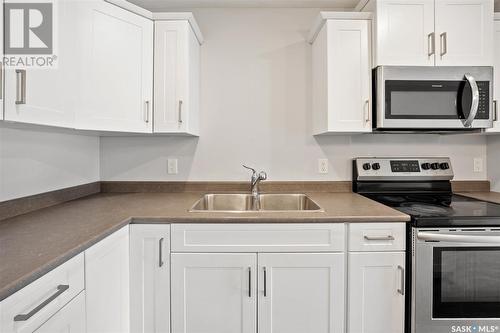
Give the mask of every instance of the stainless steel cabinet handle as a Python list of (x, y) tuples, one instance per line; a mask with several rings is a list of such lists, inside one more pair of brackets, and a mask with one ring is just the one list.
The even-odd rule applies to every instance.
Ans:
[(251, 288), (251, 267), (248, 267), (248, 297), (250, 298), (252, 297)]
[(363, 239), (375, 241), (390, 240), (395, 240), (394, 236), (390, 235), (384, 236), (369, 236), (365, 235)]
[(164, 263), (163, 260), (163, 244), (164, 238), (160, 238), (159, 243), (159, 267), (162, 267)]
[(149, 123), (149, 112), (150, 114), (149, 107), (150, 103), (149, 101), (145, 101), (145, 110), (144, 121), (147, 123)]
[(464, 126), (464, 127), (468, 128), (472, 126), (472, 124), (477, 114), (479, 105), (479, 89), (477, 83), (475, 79), (472, 75), (468, 74), (465, 74), (465, 78), (469, 83), (471, 87), (472, 93), (472, 101), (469, 115), (467, 119), (463, 122)]
[(402, 266), (398, 265), (398, 270), (400, 270), (401, 284), (399, 285), (401, 286), (398, 290), (397, 288), (397, 292), (401, 294), (401, 295), (405, 295), (405, 270)]
[(371, 115), (370, 100), (367, 99), (365, 102), (365, 105), (367, 109), (367, 113), (365, 122), (368, 123), (371, 121)]
[(50, 303), (59, 296), (67, 290), (69, 289), (69, 285), (58, 285), (57, 288), (57, 292), (52, 295), (41, 303), (28, 313), (26, 314), (19, 314), (14, 317), (14, 321), (25, 321), (29, 319)]
[(179, 100), (178, 107), (178, 121), (181, 125), (183, 123), (182, 116), (182, 109), (183, 101), (181, 100)]
[(447, 34), (446, 32), (442, 32), (444, 33), (440, 34), (440, 44), (441, 50), (440, 55), (441, 57), (447, 54)]
[(433, 32), (429, 34), (428, 35), (428, 55), (429, 57), (435, 54), (435, 33)]
[(499, 120), (498, 111), (498, 102), (499, 101), (495, 100), (493, 102), (493, 110), (494, 114), (493, 115), (493, 119), (494, 121), (498, 121)]
[(263, 284), (263, 296), (266, 297), (267, 297), (267, 274), (266, 267), (263, 267), (263, 275), (264, 279)]
[(16, 69), (16, 99), (15, 104), (26, 104), (26, 70)]

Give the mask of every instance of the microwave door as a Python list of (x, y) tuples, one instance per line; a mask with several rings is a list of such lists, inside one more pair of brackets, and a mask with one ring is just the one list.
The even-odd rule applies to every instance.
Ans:
[(469, 74), (465, 74), (465, 79), (464, 83), (458, 93), (457, 100), (457, 104), (458, 110), (462, 112), (463, 124), (465, 128), (471, 128), (474, 120), (477, 115), (479, 107), (479, 88), (476, 80), (473, 76)]

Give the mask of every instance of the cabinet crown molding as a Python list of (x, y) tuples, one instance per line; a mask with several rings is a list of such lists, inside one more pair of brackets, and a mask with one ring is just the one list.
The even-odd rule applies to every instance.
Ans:
[(204, 44), (204, 38), (202, 33), (192, 12), (157, 12), (152, 14), (152, 19), (155, 21), (165, 21), (176, 20), (174, 21), (183, 20), (187, 20), (189, 23), (200, 45)]
[(307, 39), (310, 44), (313, 44), (317, 36), (321, 30), (326, 20), (334, 19), (343, 20), (371, 20), (373, 16), (371, 12), (339, 12), (321, 11), (316, 18), (314, 22), (310, 31)]

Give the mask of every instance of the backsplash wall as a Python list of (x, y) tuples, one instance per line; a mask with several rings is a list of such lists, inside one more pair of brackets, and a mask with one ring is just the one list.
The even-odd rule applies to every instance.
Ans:
[[(486, 138), (481, 136), (389, 135), (328, 136), (316, 137), (311, 136), (311, 62), (310, 45), (305, 41), (311, 25), (320, 9), (257, 9), (198, 9), (193, 11), (206, 39), (201, 51), (201, 134), (199, 138), (179, 137), (115, 137), (101, 138), (101, 176), (103, 180), (248, 180), (249, 173), (240, 166), (244, 163), (268, 171), (270, 180), (351, 180), (351, 158), (358, 156), (397, 156), (401, 155), (434, 156), (451, 156), (457, 180), (487, 179), (486, 167), (482, 172), (473, 173), (473, 158), (483, 158), (486, 166)], [(167, 158), (179, 158), (179, 175), (167, 175)], [(329, 174), (318, 174), (317, 158), (329, 158)]]
[(488, 177), (491, 182), (491, 190), (500, 192), (500, 136), (496, 136), (489, 136), (488, 139), (487, 153), (488, 155)]
[(61, 130), (54, 131), (53, 129), (40, 127), (27, 129), (8, 128), (0, 122), (0, 202), (21, 197), (97, 181), (100, 179), (99, 172), (99, 138), (94, 136), (88, 136), (68, 134)]

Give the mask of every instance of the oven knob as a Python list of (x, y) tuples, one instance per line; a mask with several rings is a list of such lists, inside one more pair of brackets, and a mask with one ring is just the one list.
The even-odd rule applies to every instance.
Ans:
[(373, 163), (372, 165), (372, 169), (375, 170), (379, 170), (380, 168), (380, 164), (378, 163)]
[(431, 164), (429, 163), (423, 163), (421, 166), (423, 170), (429, 170), (431, 168)]
[(445, 162), (440, 164), (440, 168), (443, 170), (448, 170), (450, 168), (448, 163)]
[(432, 163), (431, 165), (431, 169), (434, 170), (438, 170), (440, 168), (440, 164), (438, 163)]
[(371, 167), (370, 163), (364, 163), (362, 167), (363, 167), (364, 171), (365, 169), (366, 171), (371, 169)]

